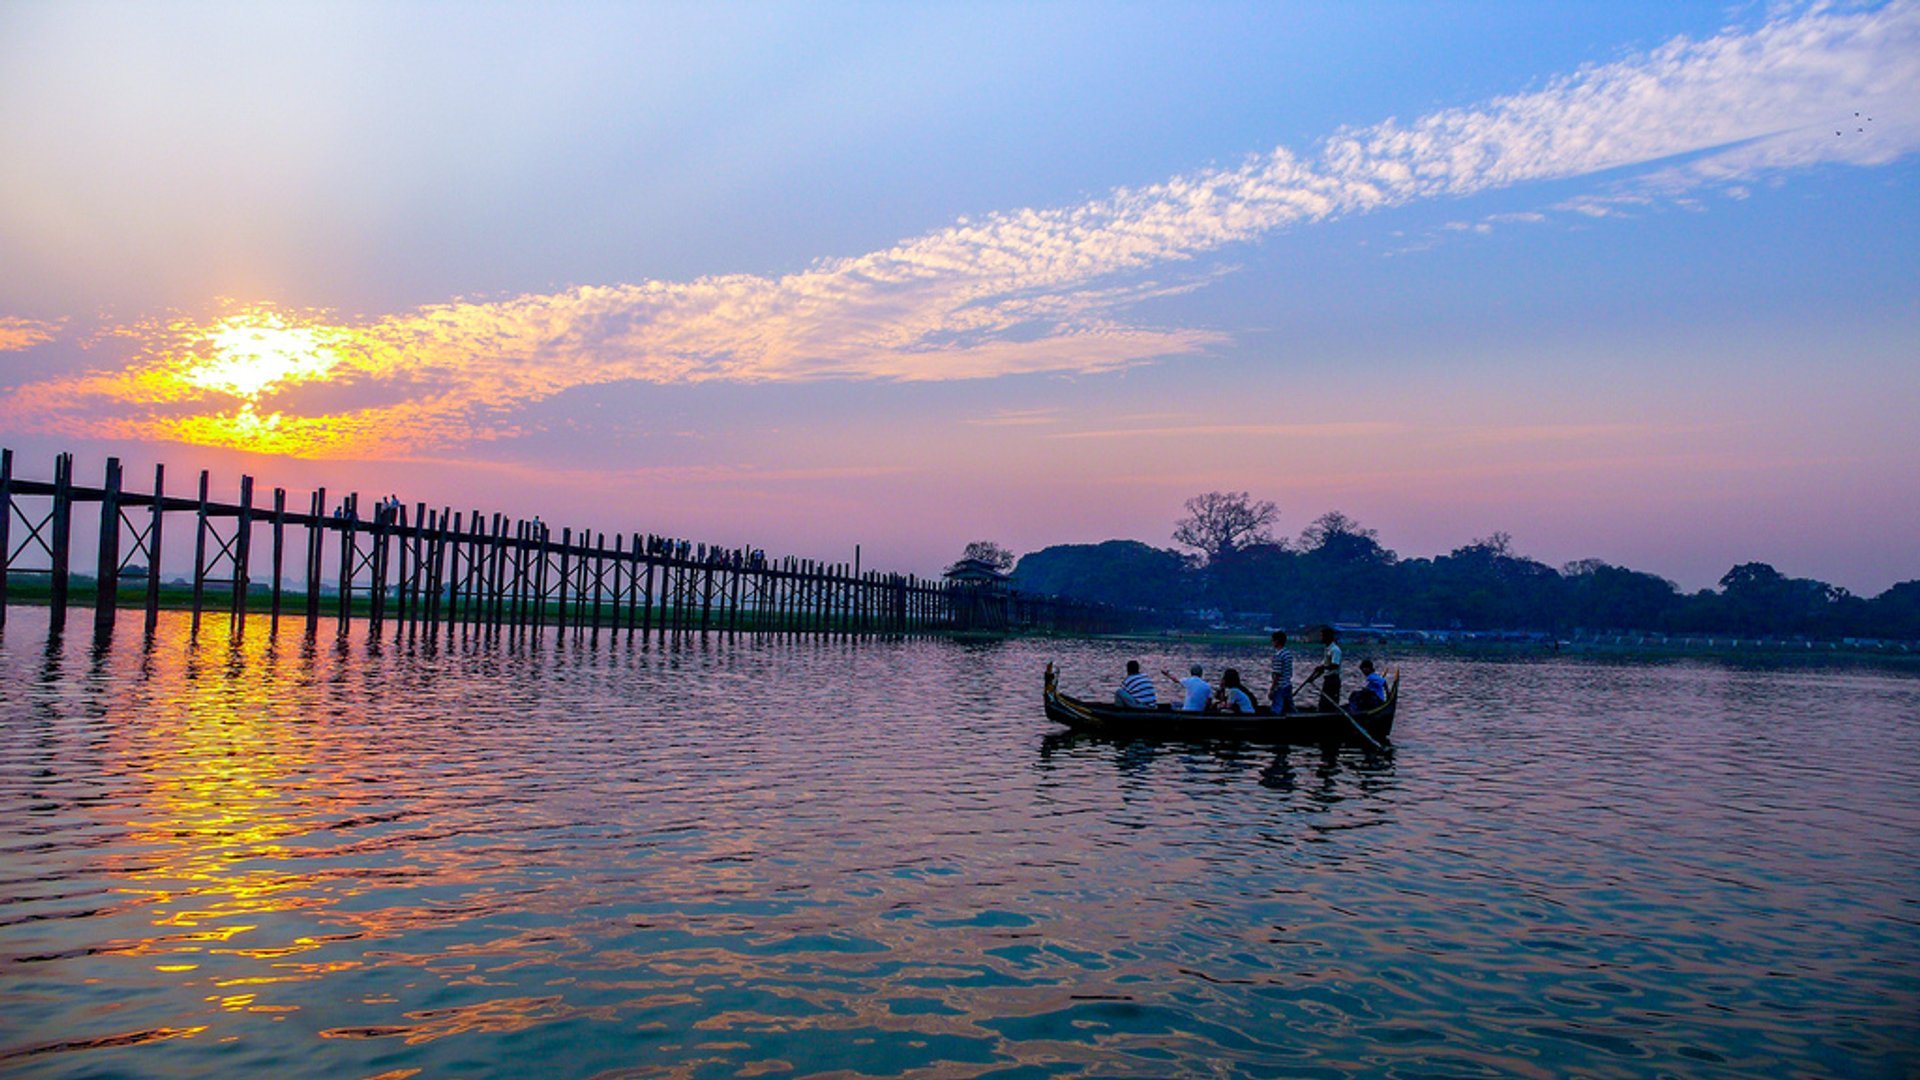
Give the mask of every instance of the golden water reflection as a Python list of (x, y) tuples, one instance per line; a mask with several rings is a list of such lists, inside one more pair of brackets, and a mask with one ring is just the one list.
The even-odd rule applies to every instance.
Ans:
[[(318, 934), (284, 936), (279, 917), (332, 904), (319, 875), (301, 868), (303, 849), (296, 843), (321, 821), (350, 812), (347, 797), (307, 782), (323, 753), (323, 728), (293, 711), (298, 702), (264, 636), (208, 643), (178, 643), (180, 652), (151, 666), (116, 733), (117, 767), (139, 792), (124, 818), (126, 848), (108, 859), (120, 893), (143, 910), (153, 932), (143, 939), (118, 943), (127, 953), (154, 957), (156, 972), (181, 976), (184, 985), (202, 987), (205, 1000), (223, 1011), (276, 1014), (294, 1011), (297, 1005), (263, 1000), (261, 986), (321, 977), (284, 959), (319, 947)], [(207, 970), (214, 957), (262, 961), (251, 970), (226, 959)]]
[[(21, 690), (0, 702), (0, 958), (26, 991), (0, 1029), (0, 1072), (23, 1062), (107, 1073), (269, 1072), (292, 1059), (327, 1075), (459, 1074), (486, 1060), (581, 1072), (970, 1074), (1025, 1066), (1101, 1075), (1465, 1069), (1536, 1076), (1544, 1060), (1599, 1074), (1623, 1060), (1674, 1066), (1680, 1041), (1743, 1066), (1776, 1048), (1817, 991), (1830, 1037), (1884, 1049), (1900, 1030), (1883, 973), (1848, 958), (1873, 955), (1913, 866), (1910, 813), (1885, 806), (1850, 835), (1886, 846), (1856, 865), (1882, 888), (1836, 889), (1834, 866), (1795, 854), (1862, 769), (1882, 769), (1880, 791), (1916, 791), (1914, 765), (1885, 754), (1886, 716), (1827, 732), (1820, 757), (1750, 745), (1732, 762), (1717, 738), (1658, 753), (1585, 715), (1557, 719), (1550, 703), (1596, 701), (1592, 681), (1669, 701), (1694, 684), (1685, 673), (1528, 664), (1530, 739), (1447, 703), (1483, 686), (1483, 671), (1427, 669), (1428, 705), (1397, 756), (1047, 738), (1031, 701), (1042, 659), (1070, 655), (1074, 670), (1113, 671), (1140, 643), (1011, 642), (987, 651), (938, 642), (745, 641), (702, 647), (455, 646), (437, 652), (350, 640), (184, 638), (184, 620), (168, 615), (154, 648), (49, 649), (36, 675), (17, 637), (0, 637), (0, 674)], [(1756, 767), (1770, 799), (1808, 787), (1825, 795), (1764, 821), (1702, 791), (1723, 783), (1753, 798)], [(1827, 912), (1820, 925), (1766, 921), (1745, 881), (1764, 873), (1780, 910)], [(1799, 1010), (1708, 1011), (1701, 1002), (1763, 993)], [(1478, 734), (1469, 753), (1431, 735), (1450, 726)], [(1743, 731), (1774, 732), (1806, 718), (1769, 714)], [(1920, 703), (1884, 682), (1848, 694)], [(1462, 1017), (1468, 998), (1508, 1010)], [(1791, 986), (1756, 972), (1802, 971)]]

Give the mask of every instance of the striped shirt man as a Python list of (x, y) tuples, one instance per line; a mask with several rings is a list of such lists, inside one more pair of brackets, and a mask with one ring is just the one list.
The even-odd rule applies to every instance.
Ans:
[(1293, 654), (1286, 644), (1287, 640), (1285, 633), (1276, 632), (1271, 636), (1274, 648), (1270, 664), (1272, 679), (1270, 690), (1270, 700), (1274, 712), (1283, 714), (1291, 711), (1291, 701), (1293, 681)]
[(1157, 694), (1151, 678), (1143, 673), (1134, 671), (1125, 678), (1121, 686), (1122, 704), (1129, 704), (1138, 708), (1157, 708)]
[(1292, 687), (1294, 658), (1291, 649), (1284, 646), (1274, 652), (1271, 661), (1271, 670), (1275, 680), (1280, 685), (1288, 688)]

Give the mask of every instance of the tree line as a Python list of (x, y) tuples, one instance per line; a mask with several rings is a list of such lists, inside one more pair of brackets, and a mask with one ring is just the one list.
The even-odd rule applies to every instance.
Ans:
[(1903, 582), (1870, 599), (1813, 579), (1788, 577), (1766, 563), (1748, 562), (1729, 569), (1716, 588), (1687, 593), (1666, 578), (1588, 558), (1556, 568), (1514, 551), (1510, 535), (1496, 532), (1436, 557), (1407, 559), (1379, 543), (1377, 533), (1337, 510), (1317, 517), (1295, 540), (1274, 537), (1275, 505), (1241, 492), (1212, 492), (1189, 499), (1172, 536), (1178, 548), (1160, 548), (1129, 540), (1049, 547), (1020, 557), (1011, 574), (1016, 589), (1136, 609), (1176, 619), (1207, 609), (1228, 618), (1297, 626), (1320, 622), (1385, 624), (1427, 629), (1572, 631), (1578, 629), (1754, 636), (1920, 638), (1920, 580)]

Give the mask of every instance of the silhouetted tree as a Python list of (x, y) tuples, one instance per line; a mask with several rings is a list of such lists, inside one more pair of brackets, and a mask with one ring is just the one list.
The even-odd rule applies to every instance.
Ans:
[(1004, 572), (1015, 564), (1015, 555), (995, 542), (984, 540), (968, 542), (963, 552), (962, 560), (977, 560), (990, 566), (995, 570)]
[(1920, 579), (1896, 584), (1872, 600), (1866, 602), (1868, 610), (1862, 614), (1860, 625), (1866, 635), (1920, 640)]
[(1210, 561), (1229, 554), (1248, 544), (1273, 542), (1269, 528), (1279, 512), (1272, 501), (1254, 501), (1249, 492), (1228, 493), (1216, 491), (1193, 497), (1184, 503), (1188, 515), (1177, 523), (1171, 538), (1177, 543), (1195, 550), (1203, 558)]
[[(1594, 559), (1577, 560), (1558, 570), (1516, 552), (1511, 536), (1497, 531), (1437, 557), (1405, 559), (1379, 544), (1375, 533), (1338, 511), (1324, 514), (1303, 532), (1298, 550), (1264, 539), (1274, 510), (1244, 494), (1215, 493), (1190, 500), (1181, 540), (1206, 556), (1204, 564), (1132, 540), (1053, 547), (1025, 556), (1013, 574), (1017, 588), (1166, 612), (1172, 616), (1208, 605), (1236, 613), (1271, 613), (1282, 625), (1358, 618), (1433, 628), (1666, 630), (1690, 633), (1920, 638), (1920, 581), (1901, 582), (1869, 601), (1817, 580), (1790, 578), (1766, 563), (1740, 563), (1721, 578), (1719, 589), (1683, 595), (1672, 581)], [(1203, 512), (1222, 504), (1245, 511), (1238, 529), (1219, 532), (1211, 544), (1200, 545)]]
[(1175, 613), (1190, 605), (1189, 572), (1184, 558), (1177, 550), (1153, 548), (1138, 541), (1111, 540), (1095, 545), (1056, 545), (1022, 556), (1012, 575), (1012, 584), (1018, 590), (1088, 600), (1124, 607), (1153, 608)]
[(1200, 572), (1206, 580), (1207, 594), (1213, 603), (1225, 610), (1236, 612), (1283, 613), (1298, 610), (1304, 597), (1299, 570), (1299, 557), (1279, 543), (1250, 543), (1212, 559)]
[(1371, 563), (1391, 563), (1397, 561), (1397, 555), (1380, 545), (1375, 530), (1361, 526), (1359, 522), (1337, 510), (1322, 514), (1305, 528), (1300, 536), (1299, 547), (1303, 553), (1319, 555), (1326, 559), (1340, 563), (1364, 562)]
[(1817, 634), (1827, 632), (1832, 606), (1846, 595), (1843, 591), (1816, 580), (1789, 578), (1767, 563), (1751, 562), (1734, 566), (1720, 580), (1721, 590), (1717, 628), (1734, 632), (1756, 634), (1785, 633)]
[(1682, 600), (1675, 583), (1657, 576), (1610, 565), (1599, 559), (1584, 559), (1569, 564), (1562, 570), (1564, 625), (1597, 629), (1659, 629)]

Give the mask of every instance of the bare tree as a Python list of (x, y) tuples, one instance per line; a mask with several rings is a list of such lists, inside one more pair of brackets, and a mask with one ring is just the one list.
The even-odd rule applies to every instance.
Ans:
[(1365, 540), (1377, 540), (1377, 531), (1361, 526), (1359, 522), (1338, 510), (1333, 510), (1322, 514), (1304, 529), (1299, 540), (1300, 548), (1307, 551), (1315, 551), (1325, 547), (1328, 543), (1349, 537)]
[(1495, 531), (1487, 536), (1475, 539), (1468, 547), (1485, 551), (1491, 557), (1505, 558), (1513, 556), (1512, 539), (1511, 534), (1504, 531)]
[(1003, 572), (1011, 568), (1016, 560), (1013, 553), (996, 543), (988, 540), (979, 540), (968, 543), (962, 555), (962, 560), (976, 560), (986, 564), (995, 570)]
[(1303, 530), (1300, 540), (1300, 550), (1337, 563), (1358, 563), (1391, 564), (1397, 561), (1397, 555), (1379, 545), (1376, 531), (1366, 527), (1342, 512), (1336, 510), (1322, 514)]
[(1228, 493), (1215, 491), (1193, 497), (1185, 501), (1187, 516), (1178, 522), (1171, 538), (1177, 543), (1194, 549), (1211, 561), (1252, 544), (1272, 542), (1270, 527), (1279, 512), (1272, 501), (1253, 501), (1249, 492)]

